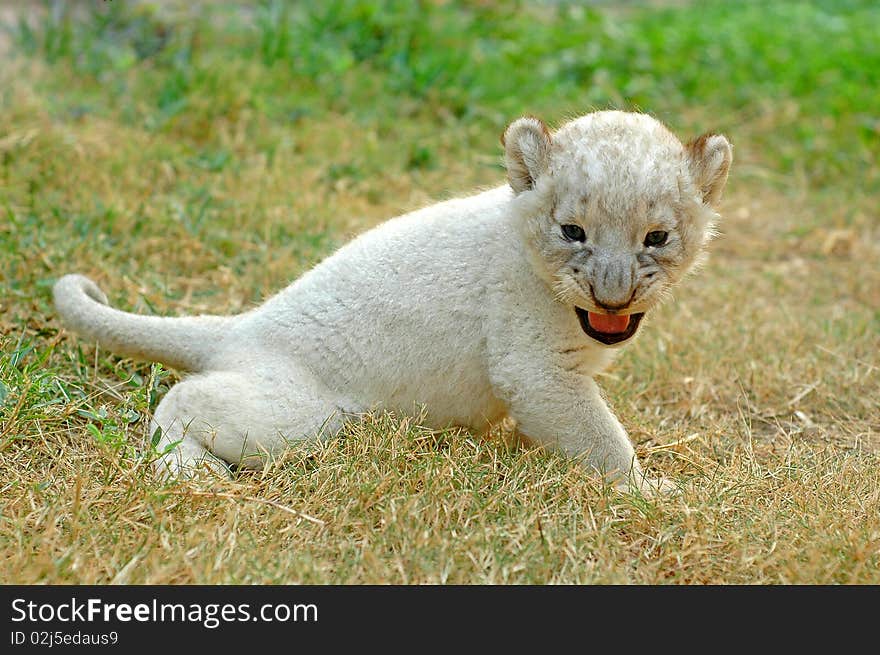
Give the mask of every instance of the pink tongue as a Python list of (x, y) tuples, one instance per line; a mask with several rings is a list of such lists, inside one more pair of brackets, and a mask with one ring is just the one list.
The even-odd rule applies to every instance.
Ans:
[(592, 312), (588, 312), (588, 320), (589, 324), (594, 330), (604, 333), (621, 333), (626, 331), (630, 319), (630, 315), (613, 315), (597, 314)]

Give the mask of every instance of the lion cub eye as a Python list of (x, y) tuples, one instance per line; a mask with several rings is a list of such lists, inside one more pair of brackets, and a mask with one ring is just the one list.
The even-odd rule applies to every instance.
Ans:
[(668, 234), (666, 231), (652, 231), (647, 234), (644, 241), (644, 245), (647, 247), (658, 247), (663, 245), (667, 242)]
[(581, 242), (585, 241), (586, 237), (584, 230), (580, 226), (573, 224), (563, 224), (561, 227), (562, 232), (566, 239), (573, 241), (577, 241)]

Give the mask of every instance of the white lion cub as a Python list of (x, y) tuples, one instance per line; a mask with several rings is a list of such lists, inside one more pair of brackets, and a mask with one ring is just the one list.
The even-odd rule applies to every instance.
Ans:
[(348, 420), (377, 407), (407, 413), (424, 406), (430, 426), (461, 425), (479, 431), (509, 415), (523, 437), (578, 458), (616, 483), (648, 487), (625, 430), (606, 405), (593, 378), (636, 333), (644, 316), (697, 261), (711, 235), (715, 212), (733, 157), (726, 137), (709, 134), (683, 145), (665, 126), (645, 114), (604, 111), (581, 116), (551, 133), (542, 121), (527, 116), (512, 123), (502, 136), (509, 184), (465, 198), (450, 200), (392, 219), (356, 238), (259, 307), (240, 315), (169, 318), (134, 315), (110, 308), (103, 293), (86, 277), (67, 274), (54, 287), (55, 304), (66, 326), (122, 355), (161, 362), (189, 374), (159, 402), (149, 433), (161, 430), (159, 470), (166, 475), (190, 474), (201, 465), (225, 471), (224, 463), (256, 468), (293, 441), (332, 435)]

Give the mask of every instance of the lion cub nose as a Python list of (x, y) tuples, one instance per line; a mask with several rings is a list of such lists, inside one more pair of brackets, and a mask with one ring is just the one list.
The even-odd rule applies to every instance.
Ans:
[(609, 311), (619, 311), (626, 308), (630, 304), (635, 292), (634, 287), (635, 273), (634, 266), (623, 257), (606, 257), (597, 262), (592, 272), (590, 285), (594, 302), (600, 307)]
[(619, 311), (624, 309), (629, 306), (632, 295), (632, 293), (626, 302), (616, 304), (602, 301), (596, 296), (594, 291), (594, 300), (595, 304), (603, 309), (613, 312)]

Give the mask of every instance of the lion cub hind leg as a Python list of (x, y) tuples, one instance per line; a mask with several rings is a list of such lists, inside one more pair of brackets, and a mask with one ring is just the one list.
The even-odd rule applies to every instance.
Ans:
[(186, 378), (172, 388), (159, 404), (150, 427), (150, 436), (159, 428), (161, 433), (157, 448), (162, 455), (155, 463), (157, 474), (164, 478), (191, 477), (200, 470), (206, 468), (229, 475), (227, 464), (248, 468), (262, 468), (267, 461), (283, 452), (294, 441), (327, 437), (337, 432), (342, 426), (345, 413), (354, 411), (344, 400), (336, 397), (307, 373), (286, 369), (282, 379), (232, 372), (212, 372)]

